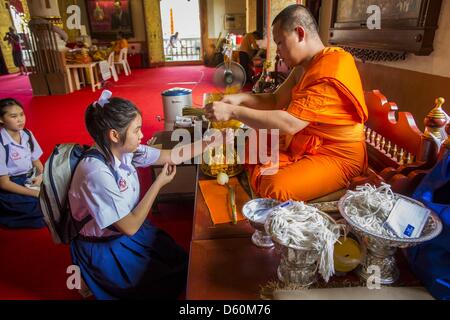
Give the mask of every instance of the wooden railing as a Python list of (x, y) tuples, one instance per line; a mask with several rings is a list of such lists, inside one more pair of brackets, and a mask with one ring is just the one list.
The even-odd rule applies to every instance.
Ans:
[(396, 104), (388, 101), (380, 91), (376, 90), (365, 93), (365, 97), (369, 113), (369, 119), (366, 124), (365, 132), (369, 161), (369, 170), (366, 176), (361, 176), (353, 179), (350, 189), (364, 183), (378, 184), (383, 181), (391, 185), (394, 191), (405, 194), (411, 194), (426, 173), (436, 163), (439, 151), (443, 141), (447, 139), (444, 129), (447, 123), (447, 119), (440, 108), (445, 101), (438, 99), (435, 107), (424, 120), (426, 127), (424, 133), (418, 129), (413, 116), (408, 112), (399, 112)]

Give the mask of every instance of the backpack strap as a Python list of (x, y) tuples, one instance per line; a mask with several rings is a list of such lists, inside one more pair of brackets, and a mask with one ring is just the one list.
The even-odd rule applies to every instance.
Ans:
[(93, 219), (91, 215), (88, 215), (80, 221), (76, 220), (77, 219), (72, 219), (73, 222), (77, 231), (77, 234), (79, 234), (79, 233), (84, 226), (90, 221)]
[(113, 168), (110, 163), (109, 164), (105, 156), (98, 150), (94, 148), (92, 148), (88, 150), (83, 157), (84, 158), (89, 158), (89, 157), (97, 159), (105, 163), (110, 170), (116, 181), (120, 180), (119, 179), (119, 177), (117, 173)]
[[(83, 158), (87, 158), (89, 157), (97, 159), (105, 163), (110, 170), (114, 177), (116, 181), (117, 182), (120, 178), (116, 171), (113, 168), (110, 163), (108, 163), (105, 156), (98, 150), (94, 148), (90, 148), (85, 154)], [(87, 223), (91, 220), (92, 216), (88, 215), (86, 218), (79, 222), (82, 226), (79, 230)], [(105, 229), (107, 229), (114, 232), (119, 232), (113, 225), (110, 226)]]
[(0, 142), (3, 147), (5, 150), (5, 159), (6, 165), (8, 164), (9, 156), (9, 145), (4, 145), (4, 143), (2, 135), (0, 133)]
[[(5, 145), (3, 139), (2, 135), (0, 133), (0, 142), (3, 147), (4, 147), (5, 151), (5, 161), (7, 166), (9, 159), (9, 145)], [(34, 150), (34, 144), (31, 133), (28, 129), (24, 128), (23, 131), (27, 134), (29, 138), (28, 142), (31, 152), (31, 154)]]

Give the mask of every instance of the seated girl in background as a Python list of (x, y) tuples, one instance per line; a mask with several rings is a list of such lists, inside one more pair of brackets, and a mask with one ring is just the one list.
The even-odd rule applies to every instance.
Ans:
[(25, 128), (26, 118), (22, 106), (17, 100), (10, 98), (0, 100), (0, 177), (0, 225), (12, 228), (40, 228), (45, 226), (39, 203), (39, 187), (42, 181), (43, 165), (39, 159), (42, 154), (42, 150), (31, 132)]
[[(85, 115), (86, 127), (95, 142), (94, 149), (100, 153), (105, 161), (92, 157), (82, 158), (75, 171), (69, 192), (70, 205), (73, 218), (78, 221), (88, 221), (81, 229), (78, 237), (71, 242), (71, 251), (73, 263), (79, 266), (85, 282), (97, 299), (174, 299), (184, 290), (186, 281), (188, 257), (182, 248), (178, 246), (168, 234), (152, 225), (146, 218), (160, 189), (174, 178), (176, 171), (170, 150), (159, 150), (140, 143), (143, 137), (141, 130), (142, 124), (141, 113), (132, 102), (118, 97), (110, 98), (111, 93), (105, 90), (99, 100), (88, 106)], [(140, 187), (136, 167), (147, 167), (152, 164), (165, 167), (139, 202)], [(191, 150), (202, 150), (208, 145), (200, 140), (191, 145)], [(181, 162), (190, 159), (190, 154), (181, 157)]]

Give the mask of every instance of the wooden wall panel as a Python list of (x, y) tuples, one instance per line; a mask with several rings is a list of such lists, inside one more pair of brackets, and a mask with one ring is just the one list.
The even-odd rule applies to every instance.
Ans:
[(257, 0), (246, 0), (246, 32), (248, 33), (257, 30)]
[(161, 21), (160, 4), (160, 0), (144, 0), (144, 15), (145, 19), (146, 33), (148, 49), (148, 53), (150, 66), (154, 66), (164, 64), (164, 56), (163, 39)]
[(275, 65), (276, 45), (272, 38), (272, 22), (279, 13), (286, 7), (292, 4), (300, 3), (302, 1), (294, 0), (267, 0), (269, 8), (269, 14), (268, 21), (266, 33), (268, 37), (269, 45), (268, 43), (268, 48), (267, 57), (271, 60), (272, 64), (271, 70), (273, 70)]
[(417, 125), (422, 131), (424, 128), (423, 119), (433, 107), (436, 97), (444, 97), (447, 102), (443, 108), (448, 114), (450, 111), (450, 78), (444, 77), (391, 67), (375, 64), (357, 62), (357, 66), (360, 72), (363, 84), (364, 90), (368, 90), (379, 89), (389, 100), (397, 103), (400, 111), (406, 111), (411, 112), (416, 120)]
[(0, 7), (0, 45), (5, 63), (7, 69), (9, 73), (13, 73), (18, 72), (18, 68), (14, 66), (12, 55), (12, 50), (11, 46), (6, 42), (8, 41), (3, 41), (4, 35), (9, 31), (9, 27), (12, 25), (11, 17), (9, 11), (2, 0)]

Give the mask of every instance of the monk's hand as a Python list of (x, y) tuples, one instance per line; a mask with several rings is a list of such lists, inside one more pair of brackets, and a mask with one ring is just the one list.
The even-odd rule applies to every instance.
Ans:
[(229, 95), (225, 95), (222, 99), (221, 102), (227, 103), (233, 105), (241, 105), (242, 103), (242, 98), (240, 94), (233, 94)]
[(209, 104), (205, 106), (205, 115), (208, 120), (213, 121), (228, 121), (232, 119), (233, 112), (234, 106), (230, 104), (222, 102), (223, 101), (217, 101)]

